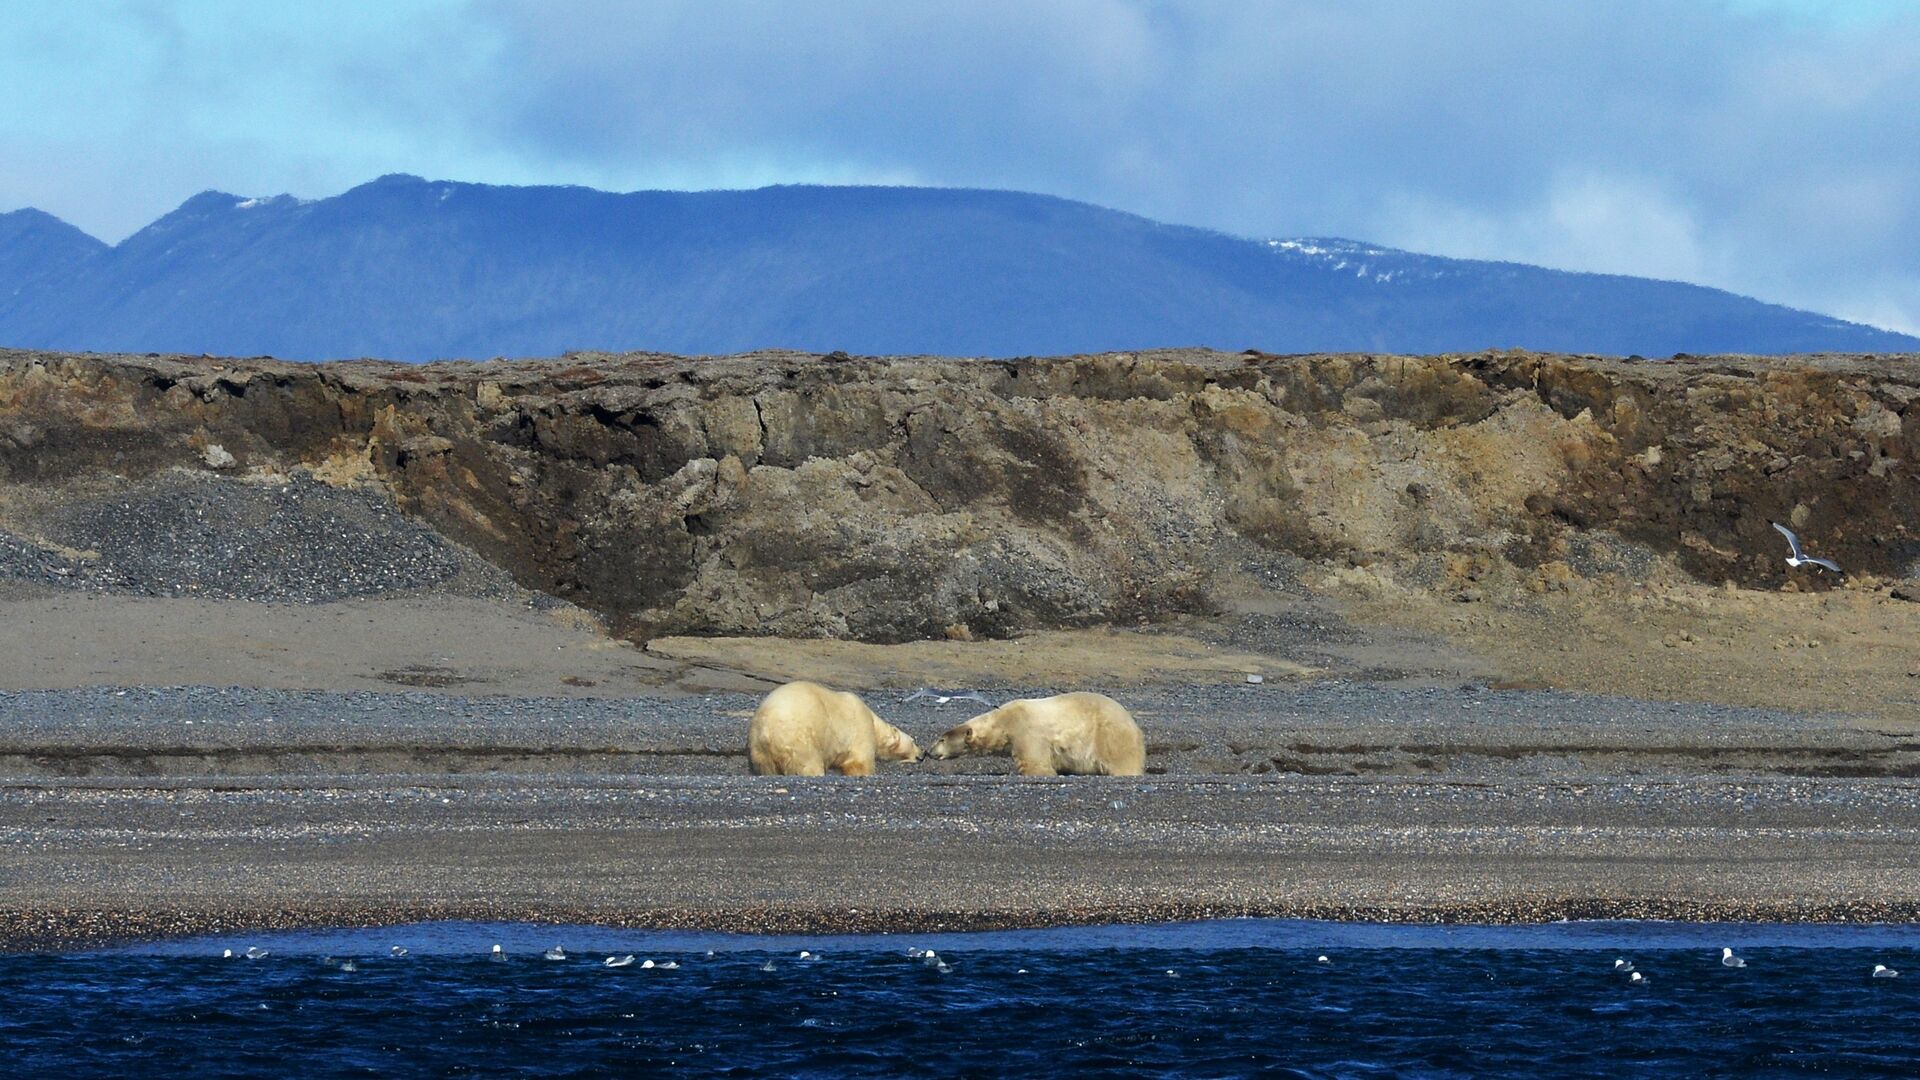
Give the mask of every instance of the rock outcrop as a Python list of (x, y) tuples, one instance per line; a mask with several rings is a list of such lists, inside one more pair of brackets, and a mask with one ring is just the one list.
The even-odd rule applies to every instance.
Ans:
[(187, 469), (228, 478), (306, 470), (329, 482), (380, 484), (400, 506), (505, 568), (520, 582), (599, 611), (618, 632), (819, 635), (891, 641), (1157, 618), (1216, 606), (1244, 568), (1302, 559), (1369, 565), (1406, 576), (1498, 565), (1539, 578), (1600, 572), (1579, 556), (1598, 534), (1667, 555), (1700, 580), (1777, 585), (1784, 570), (1770, 519), (1795, 523), (1813, 548), (1855, 570), (1903, 577), (1920, 551), (1920, 500), (1905, 423), (1920, 386), (1918, 357), (1690, 358), (1651, 362), (1506, 352), (1451, 356), (1271, 355), (1168, 351), (1016, 360), (880, 358), (764, 353), (718, 358), (581, 355), (546, 361), (416, 365), (0, 352), (0, 484), (48, 486)]

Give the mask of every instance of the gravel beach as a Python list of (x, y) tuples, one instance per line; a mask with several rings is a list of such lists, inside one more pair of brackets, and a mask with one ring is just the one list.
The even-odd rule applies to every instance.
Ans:
[[(436, 918), (542, 920), (759, 931), (921, 930), (1248, 915), (1503, 922), (1590, 917), (1868, 921), (1920, 918), (1920, 741), (1863, 721), (1558, 693), (1327, 684), (1116, 689), (1148, 730), (1152, 774), (1144, 778), (1012, 778), (1005, 758), (888, 766), (874, 779), (748, 777), (740, 746), (750, 693), (587, 699), (202, 688), (103, 688), (0, 693), (0, 947), (35, 950), (237, 928), (376, 924)], [(911, 733), (928, 738), (967, 710), (897, 705), (869, 696)]]

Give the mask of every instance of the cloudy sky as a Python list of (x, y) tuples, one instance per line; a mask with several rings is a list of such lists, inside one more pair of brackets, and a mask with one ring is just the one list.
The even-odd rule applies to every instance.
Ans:
[(960, 185), (1041, 191), (1249, 236), (1337, 235), (1430, 252), (1692, 280), (1920, 333), (1920, 0), (1262, 0), (853, 0), (815, 4), (713, 0), (380, 0), (376, 3), (271, 4), (240, 0), (8, 0), (0, 28), (0, 210), (34, 205), (115, 241), (202, 189), (324, 197), (388, 171), (496, 183), (576, 183), (611, 189), (747, 187), (786, 182)]

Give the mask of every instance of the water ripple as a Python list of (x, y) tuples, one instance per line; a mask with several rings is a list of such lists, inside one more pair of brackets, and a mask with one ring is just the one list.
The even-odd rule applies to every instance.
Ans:
[[(1870, 978), (1873, 963), (1920, 970), (1920, 938), (1907, 927), (1848, 934), (1795, 928), (1616, 926), (1520, 936), (1396, 928), (1390, 941), (1322, 924), (1215, 924), (1214, 928), (1108, 930), (926, 937), (953, 970), (943, 976), (894, 938), (749, 939), (544, 927), (441, 927), (260, 937), (272, 955), (259, 961), (219, 958), (227, 943), (200, 941), (83, 956), (0, 956), (0, 1060), (18, 1076), (411, 1076), (484, 1075), (971, 1076), (987, 1075), (1392, 1077), (1773, 1075), (1915, 1076), (1920, 1060), (1903, 1039), (1918, 980)], [(581, 956), (631, 952), (680, 969), (545, 962), (539, 953), (556, 939)], [(1722, 968), (1716, 944), (1735, 943), (1749, 967)], [(1612, 964), (1626, 954), (1648, 981), (1635, 985)], [(509, 941), (506, 963), (486, 959), (489, 941)], [(819, 962), (793, 962), (798, 946), (827, 953)]]

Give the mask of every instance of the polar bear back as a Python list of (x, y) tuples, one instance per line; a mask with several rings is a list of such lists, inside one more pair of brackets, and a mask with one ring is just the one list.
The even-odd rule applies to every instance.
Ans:
[(877, 756), (910, 758), (918, 754), (910, 739), (878, 718), (858, 696), (802, 680), (782, 685), (769, 693), (753, 715), (748, 735), (748, 755), (754, 773), (762, 775), (823, 775), (829, 768), (847, 775), (870, 775)]
[(1011, 701), (988, 715), (1005, 736), (1006, 744), (1024, 774), (1046, 774), (1135, 776), (1144, 774), (1145, 750), (1142, 732), (1125, 707), (1105, 695), (1089, 692), (1074, 692), (1043, 698)]

